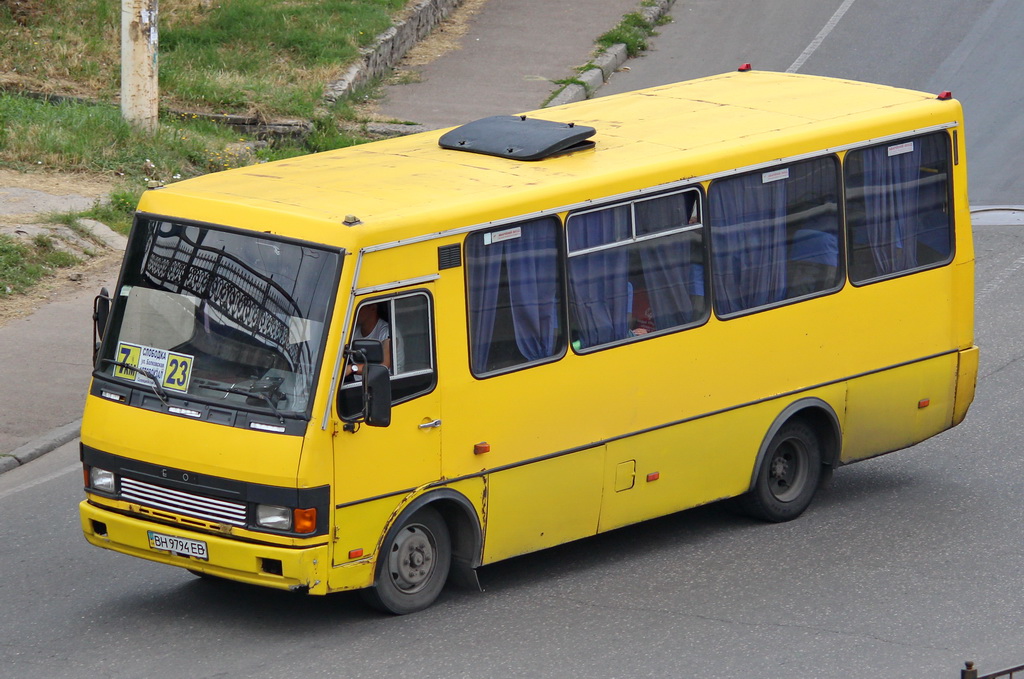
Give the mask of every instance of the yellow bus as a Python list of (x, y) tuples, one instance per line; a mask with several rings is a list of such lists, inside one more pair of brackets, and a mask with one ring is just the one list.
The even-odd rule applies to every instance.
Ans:
[(961, 105), (947, 93), (937, 95), (837, 79), (743, 70), (516, 116), (494, 116), (458, 127), (204, 176), (149, 191), (142, 197), (116, 290), (97, 304), (102, 336), (82, 424), (81, 446), (86, 498), (80, 505), (81, 527), (91, 544), (212, 577), (315, 594), (360, 589), (373, 606), (402, 615), (431, 605), (447, 581), (475, 585), (477, 567), (728, 497), (755, 516), (774, 522), (796, 518), (836, 467), (915, 444), (962, 422), (973, 398), (979, 355), (973, 339), (973, 257)]

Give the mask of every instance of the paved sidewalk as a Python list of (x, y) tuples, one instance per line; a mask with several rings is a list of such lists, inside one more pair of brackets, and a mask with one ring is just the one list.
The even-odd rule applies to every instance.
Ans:
[[(654, 6), (641, 6), (641, 0), (587, 0), (581, 3), (565, 3), (552, 0), (487, 0), (480, 11), (470, 19), (468, 31), (459, 41), (460, 47), (419, 68), (419, 82), (387, 87), (381, 111), (386, 116), (435, 128), (452, 126), (490, 115), (508, 115), (539, 108), (559, 86), (551, 81), (576, 77), (576, 68), (592, 61), (596, 38), (615, 27), (627, 13), (642, 11), (656, 17), (669, 9), (674, 0), (655, 0)], [(103, 285), (113, 290), (117, 272), (111, 259), (105, 266), (83, 277), (74, 293), (44, 306), (30, 316), (0, 326), (0, 474), (76, 438), (91, 369), (92, 299)], [(587, 89), (578, 85), (569, 88), (555, 104), (585, 98)], [(626, 59), (623, 49), (603, 58), (602, 68), (615, 69)], [(586, 75), (587, 88), (593, 90), (603, 83), (601, 70)], [(11, 189), (0, 184), (0, 209), (15, 199)], [(38, 212), (62, 211), (43, 200)]]
[[(640, 0), (586, 0), (582, 2), (558, 2), (554, 0), (489, 0), (471, 20), (469, 31), (458, 41), (459, 47), (424, 66), (413, 68), (419, 81), (386, 88), (380, 112), (391, 119), (415, 122), (432, 129), (457, 125), (491, 115), (511, 115), (540, 108), (558, 87), (553, 81), (577, 77), (576, 69), (592, 60), (596, 39), (616, 26), (626, 14), (643, 10)], [(672, 2), (662, 1), (657, 11), (661, 12)]]
[(0, 327), (0, 474), (76, 438), (92, 367), (92, 301), (102, 285), (113, 291), (119, 259), (116, 242), (110, 252), (99, 259), (75, 283), (64, 283), (56, 301), (45, 304), (29, 316), (11, 321)]

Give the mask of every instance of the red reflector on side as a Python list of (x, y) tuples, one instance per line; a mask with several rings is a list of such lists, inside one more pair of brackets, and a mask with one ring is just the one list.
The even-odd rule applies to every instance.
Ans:
[(477, 455), (485, 454), (490, 452), (490, 446), (488, 442), (482, 442), (474, 445), (474, 454)]
[(351, 559), (356, 559), (362, 557), (364, 552), (362, 548), (357, 549), (349, 550), (348, 557)]
[(930, 399), (921, 399), (918, 404), (918, 408), (921, 409), (928, 407), (930, 404)]
[(652, 472), (647, 474), (646, 478), (647, 482), (652, 482), (658, 480), (660, 477), (660, 472)]

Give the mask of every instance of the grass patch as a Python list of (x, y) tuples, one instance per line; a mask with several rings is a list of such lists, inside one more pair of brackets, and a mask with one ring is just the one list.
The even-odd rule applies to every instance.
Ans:
[[(408, 0), (162, 0), (159, 4), (159, 65), (161, 110), (206, 113), (241, 113), (267, 120), (300, 118), (313, 121), (313, 132), (302, 140), (282, 140), (256, 146), (252, 138), (203, 119), (164, 114), (155, 133), (145, 133), (123, 120), (117, 101), (120, 85), (120, 0), (0, 0), (0, 139), (0, 167), (23, 171), (41, 170), (104, 176), (118, 185), (108, 199), (81, 213), (53, 217), (69, 226), (81, 217), (95, 219), (127, 235), (139, 197), (151, 182), (168, 183), (216, 171), (352, 145), (366, 140), (341, 131), (338, 122), (356, 117), (345, 101), (326, 109), (322, 100), (324, 88), (393, 22)], [(55, 247), (53, 241), (21, 242), (6, 236), (0, 243), (0, 295), (21, 293), (52, 270), (74, 264), (73, 257)], [(51, 103), (13, 93), (19, 90), (82, 98)]]
[(42, 278), (57, 269), (72, 266), (79, 261), (75, 256), (56, 248), (52, 239), (44, 235), (36, 236), (29, 246), (5, 234), (0, 234), (0, 297), (6, 297), (15, 294), (21, 294), (27, 291)]
[[(166, 107), (212, 113), (257, 113), (270, 117), (311, 118), (318, 107), (325, 86), (383, 31), (392, 25), (392, 17), (407, 5), (404, 0), (163, 0), (159, 4), (159, 68), (161, 104)], [(3, 81), (43, 92), (90, 96), (111, 102), (120, 90), (120, 0), (20, 0), (0, 3), (0, 73)]]
[(648, 49), (648, 39), (656, 34), (654, 23), (648, 21), (639, 13), (631, 13), (626, 15), (616, 27), (598, 38), (598, 44), (605, 48), (621, 43), (625, 45), (629, 57), (635, 57)]

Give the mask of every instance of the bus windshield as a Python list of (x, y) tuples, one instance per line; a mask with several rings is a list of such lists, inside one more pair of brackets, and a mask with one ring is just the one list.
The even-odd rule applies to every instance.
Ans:
[(340, 253), (275, 238), (156, 219), (139, 219), (127, 250), (121, 284), (113, 302), (112, 315), (97, 371), (156, 391), (165, 401), (168, 396), (184, 396), (239, 409), (271, 411), (275, 416), (306, 414), (311, 404), (312, 392), (322, 355), (325, 328), (339, 274)]

